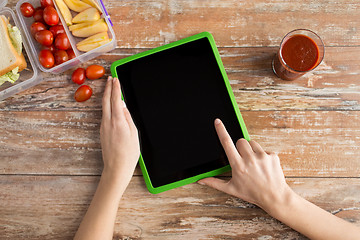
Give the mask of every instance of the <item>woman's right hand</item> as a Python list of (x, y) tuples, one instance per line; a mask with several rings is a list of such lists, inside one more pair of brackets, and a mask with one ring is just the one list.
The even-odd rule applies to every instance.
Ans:
[(279, 157), (273, 153), (266, 153), (256, 141), (249, 141), (242, 139), (238, 140), (235, 146), (221, 121), (216, 118), (215, 127), (219, 138), (229, 160), (232, 170), (232, 177), (229, 182), (215, 178), (208, 178), (199, 180), (199, 184), (204, 184), (257, 205), (267, 212), (272, 216), (297, 231), (303, 234), (311, 239), (332, 240), (342, 239), (351, 240), (359, 239), (360, 233), (360, 229), (353, 224), (343, 220), (320, 208), (301, 197), (291, 190), (285, 180), (280, 164)]
[(215, 125), (216, 131), (227, 156), (232, 169), (232, 178), (228, 181), (217, 178), (206, 178), (198, 181), (198, 183), (203, 184), (237, 197), (249, 202), (257, 205), (267, 211), (271, 211), (275, 203), (281, 204), (292, 191), (286, 182), (284, 176), (280, 163), (279, 157), (274, 153), (266, 153), (259, 144), (254, 141), (248, 141), (244, 139), (240, 139), (234, 144), (225, 127), (219, 119), (215, 119)]

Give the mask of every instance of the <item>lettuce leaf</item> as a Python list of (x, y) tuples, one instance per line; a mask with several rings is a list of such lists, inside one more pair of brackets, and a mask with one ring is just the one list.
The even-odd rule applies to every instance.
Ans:
[(18, 54), (21, 55), (22, 51), (22, 39), (20, 30), (15, 26), (13, 27), (9, 24), (7, 25), (10, 38), (13, 45)]
[(16, 67), (16, 68), (9, 72), (1, 76), (0, 77), (0, 85), (1, 85), (7, 81), (13, 83), (17, 80), (19, 79), (20, 75), (18, 72), (19, 67)]

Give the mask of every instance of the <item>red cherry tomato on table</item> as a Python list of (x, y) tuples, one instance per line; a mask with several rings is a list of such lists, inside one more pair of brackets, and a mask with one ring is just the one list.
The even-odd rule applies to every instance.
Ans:
[(48, 68), (50, 68), (54, 66), (55, 60), (53, 55), (50, 50), (41, 50), (39, 54), (39, 61), (43, 67)]
[(69, 57), (69, 60), (75, 58), (76, 56), (73, 50), (74, 49), (70, 49), (66, 50), (66, 51)]
[(92, 80), (101, 78), (105, 73), (105, 68), (99, 65), (90, 65), (86, 70), (86, 76), (87, 78)]
[(49, 32), (50, 30), (53, 34), (53, 35), (55, 39), (57, 35), (61, 33), (65, 33), (64, 27), (61, 25), (57, 25), (50, 27)]
[(72, 77), (72, 81), (75, 83), (80, 85), (84, 83), (86, 78), (85, 71), (85, 69), (83, 68), (78, 68), (73, 72)]
[(43, 8), (48, 7), (46, 6), (50, 6), (54, 7), (53, 1), (51, 0), (40, 0), (40, 3)]
[(55, 50), (54, 54), (55, 62), (56, 65), (59, 65), (69, 60), (68, 55), (65, 50)]
[(75, 95), (74, 97), (77, 102), (82, 102), (87, 100), (91, 97), (92, 93), (92, 89), (87, 85), (82, 85), (76, 90)]
[(53, 42), (53, 34), (48, 30), (42, 30), (36, 33), (35, 34), (35, 40), (41, 44), (46, 46), (50, 46)]
[(51, 6), (47, 6), (44, 10), (43, 12), (43, 16), (45, 23), (49, 25), (49, 26), (53, 26), (58, 24), (59, 22), (59, 16), (55, 8)]
[(46, 30), (47, 29), (45, 25), (41, 22), (35, 22), (31, 25), (30, 30), (30, 31), (33, 37), (36, 33), (37, 32), (38, 32), (42, 30)]
[(34, 7), (30, 4), (31, 3), (26, 2), (22, 4), (21, 3), (20, 10), (21, 12), (24, 17), (32, 17), (34, 15), (35, 11)]
[(70, 42), (66, 34), (64, 33), (60, 33), (60, 35), (59, 33), (55, 39), (55, 42), (54, 43), (56, 48), (63, 50), (65, 50), (69, 49), (71, 45), (70, 46)]
[(43, 9), (41, 8), (36, 8), (33, 17), (36, 23), (37, 22), (41, 22), (46, 23), (44, 22), (43, 13)]

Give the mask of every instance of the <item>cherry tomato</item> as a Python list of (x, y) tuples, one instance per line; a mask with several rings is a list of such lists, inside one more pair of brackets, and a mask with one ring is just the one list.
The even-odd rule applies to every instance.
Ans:
[(42, 30), (46, 30), (47, 29), (45, 25), (41, 22), (35, 22), (31, 25), (30, 30), (30, 31), (33, 37), (37, 32), (38, 32)]
[(72, 81), (75, 83), (80, 85), (84, 83), (86, 78), (85, 73), (85, 69), (83, 68), (78, 68), (73, 72), (72, 77)]
[(54, 37), (56, 38), (57, 35), (61, 33), (65, 33), (64, 27), (61, 25), (57, 25), (50, 27), (49, 31), (51, 31), (52, 32)]
[(60, 33), (60, 35), (59, 33), (55, 39), (55, 47), (62, 50), (66, 50), (70, 48), (70, 42), (66, 34), (64, 33)]
[(53, 34), (48, 30), (42, 30), (36, 33), (35, 34), (35, 40), (41, 44), (46, 46), (50, 46), (53, 42)]
[(44, 10), (43, 12), (43, 16), (45, 23), (49, 25), (49, 26), (53, 26), (58, 24), (59, 22), (59, 16), (55, 8), (51, 6), (47, 6)]
[(56, 65), (59, 65), (69, 60), (68, 55), (66, 51), (64, 50), (55, 50), (54, 54), (55, 62)]
[(45, 7), (50, 6), (54, 7), (53, 1), (51, 0), (40, 0), (40, 3), (43, 8), (47, 8)]
[(39, 54), (39, 61), (43, 67), (48, 68), (50, 68), (54, 66), (55, 60), (53, 55), (50, 50), (41, 50)]
[(70, 49), (66, 50), (66, 51), (69, 57), (69, 60), (75, 58), (76, 56), (73, 50), (74, 49)]
[(87, 78), (92, 80), (101, 78), (105, 73), (105, 68), (99, 65), (90, 65), (86, 70), (86, 76)]
[(41, 22), (45, 23), (43, 16), (43, 9), (41, 8), (36, 8), (33, 17), (36, 23), (37, 22)]
[(92, 93), (92, 89), (87, 85), (81, 85), (76, 91), (74, 97), (77, 102), (82, 102), (87, 100), (91, 97)]
[(46, 46), (42, 45), (41, 50), (48, 50), (52, 52), (53, 54), (55, 52), (55, 48), (53, 43), (52, 45), (48, 46)]
[(34, 15), (35, 11), (34, 7), (30, 4), (31, 3), (26, 2), (22, 4), (21, 3), (20, 10), (21, 12), (24, 17), (32, 17)]

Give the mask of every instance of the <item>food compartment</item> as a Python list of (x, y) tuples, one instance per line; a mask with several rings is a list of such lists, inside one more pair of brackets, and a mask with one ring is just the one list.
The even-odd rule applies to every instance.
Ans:
[[(27, 2), (31, 4), (35, 9), (39, 7), (41, 7), (40, 2), (40, 0), (22, 0), (17, 3), (16, 7), (16, 11), (23, 28), (23, 30), (29, 42), (30, 47), (35, 60), (37, 66), (42, 72), (59, 73), (60, 73), (67, 70), (68, 69), (73, 67), (80, 63), (79, 59), (75, 58), (74, 58), (63, 63), (59, 65), (57, 65), (51, 68), (46, 68), (41, 65), (39, 61), (39, 54), (42, 49), (42, 45), (36, 41), (34, 37), (31, 35), (30, 30), (31, 25), (35, 22), (34, 18), (33, 17), (29, 17), (29, 18), (23, 16), (20, 10), (20, 6), (25, 2)], [(73, 49), (74, 49), (74, 45), (70, 42), (72, 50)], [(67, 33), (67, 35), (69, 39), (70, 40), (69, 36)], [(66, 25), (63, 27), (66, 29)], [(74, 51), (76, 56), (80, 54), (76, 55), (76, 52)], [(61, 17), (60, 20), (61, 22)]]
[(35, 65), (35, 63), (32, 57), (30, 47), (24, 33), (18, 20), (14, 12), (9, 8), (4, 8), (0, 9), (0, 15), (4, 15), (8, 19), (10, 24), (14, 27), (15, 26), (20, 30), (22, 38), (22, 52), (25, 58), (27, 65), (27, 67), (19, 73), (20, 75), (19, 79), (13, 83), (7, 82), (3, 83), (0, 87), (0, 101), (32, 86), (39, 84), (43, 80), (38, 74), (38, 70)]
[[(55, 66), (51, 68), (46, 68), (41, 65), (38, 59), (39, 52), (40, 52), (42, 47), (33, 37), (30, 32), (30, 27), (34, 21), (33, 17), (27, 18), (22, 15), (20, 11), (20, 7), (22, 3), (27, 2), (31, 3), (34, 8), (40, 7), (40, 0), (20, 0), (16, 6), (16, 10), (18, 14), (21, 23), (22, 23), (26, 36), (29, 40), (30, 46), (35, 59), (37, 65), (40, 70), (44, 72), (56, 73), (60, 73), (74, 67), (80, 63), (85, 62), (98, 56), (106, 52), (113, 50), (116, 46), (116, 41), (114, 32), (109, 21), (106, 17), (105, 12), (103, 8), (99, 2), (98, 3), (101, 9), (101, 18), (107, 26), (107, 33), (111, 41), (110, 41), (104, 45), (87, 52), (79, 51), (75, 45), (86, 39), (73, 36), (58, 6), (54, 0), (53, 1), (61, 22), (64, 27), (67, 36), (69, 40), (76, 57), (65, 62), (59, 65)], [(70, 10), (72, 17), (74, 17), (79, 13)]]
[[(78, 49), (77, 44), (84, 41), (86, 39), (96, 37), (93, 35), (100, 35), (96, 33), (86, 37), (81, 37), (75, 36), (72, 31), (72, 28), (79, 23), (74, 24), (66, 28), (65, 30), (70, 37), (69, 39), (73, 46), (75, 46), (74, 51), (78, 58), (81, 62), (85, 62), (96, 57), (112, 50), (115, 49), (117, 44), (115, 34), (113, 30), (112, 25), (106, 10), (101, 2), (95, 0), (97, 7), (90, 6), (92, 8), (96, 8), (99, 12), (101, 21), (103, 21), (107, 28), (106, 34), (109, 40), (105, 45), (99, 46), (95, 48), (90, 51), (83, 51), (83, 49)], [(70, 10), (73, 18), (80, 13)], [(61, 19), (64, 26), (66, 26), (66, 22), (61, 14)], [(59, 7), (56, 3), (55, 5), (60, 13)], [(96, 20), (92, 22), (97, 22), (97, 20)], [(85, 2), (90, 2), (88, 1), (82, 1)], [(79, 24), (84, 24), (83, 22)], [(85, 9), (88, 10), (90, 9)]]

